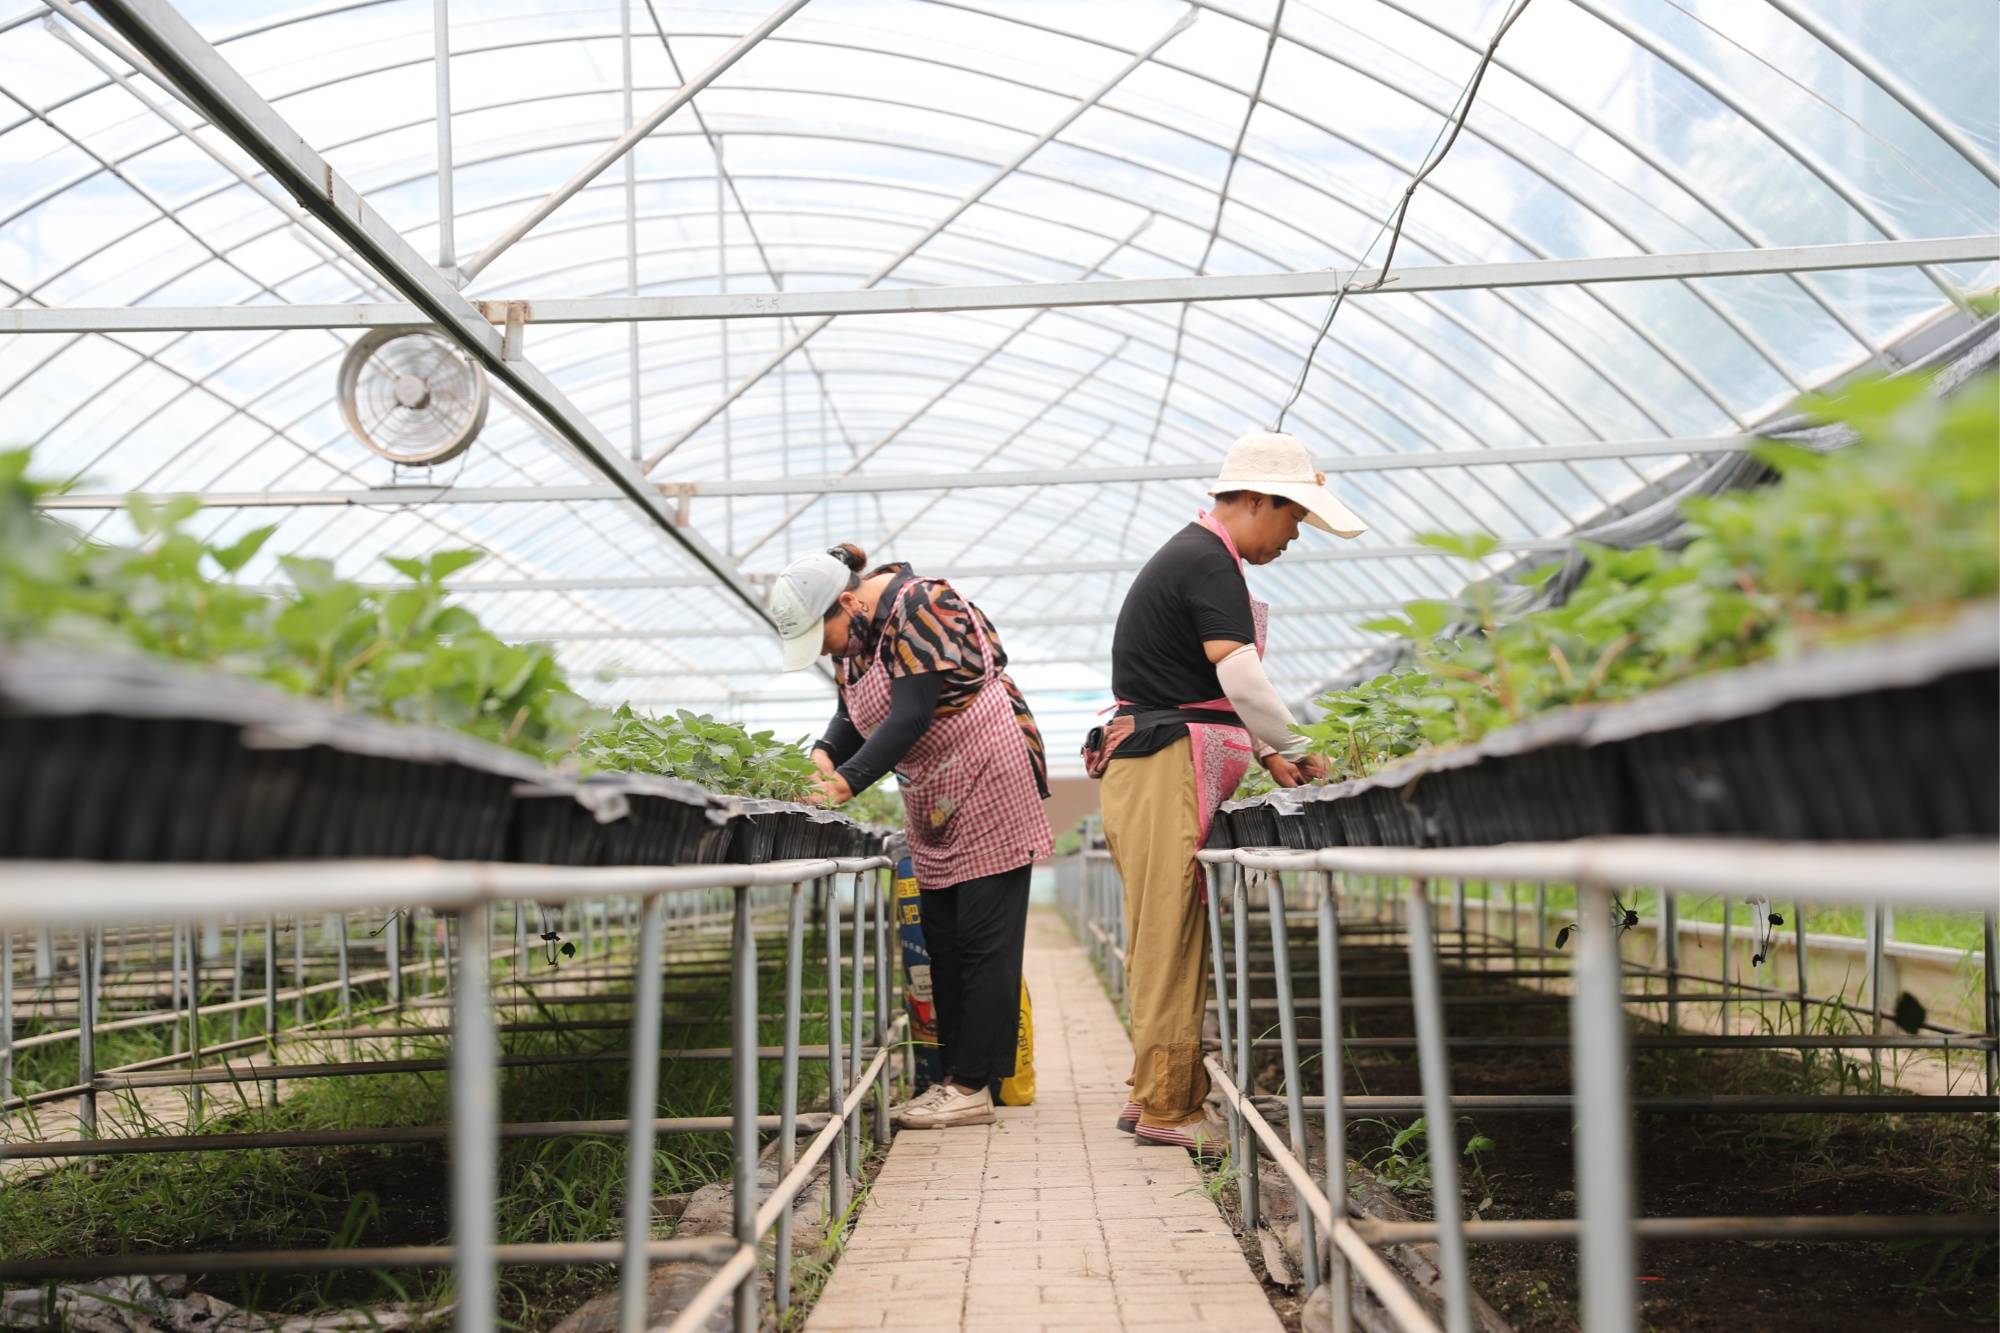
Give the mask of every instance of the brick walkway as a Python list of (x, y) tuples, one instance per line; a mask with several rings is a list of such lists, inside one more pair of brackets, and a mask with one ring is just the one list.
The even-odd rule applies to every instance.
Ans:
[(1278, 1331), (1281, 1326), (1222, 1216), (1201, 1191), (1198, 1171), (1183, 1150), (1140, 1146), (1112, 1124), (1125, 1096), (1132, 1051), (1124, 1029), (1072, 935), (1053, 909), (1037, 908), (1029, 923), (1026, 970), (1035, 1008), (1037, 1104), (1000, 1111), (996, 1126), (898, 1134), (843, 1257), (806, 1324), (808, 1330), (925, 1329), (1020, 1333), (1042, 1329)]

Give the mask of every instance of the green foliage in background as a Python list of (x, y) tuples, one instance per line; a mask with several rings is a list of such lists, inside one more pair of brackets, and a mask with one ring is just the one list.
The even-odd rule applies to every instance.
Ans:
[[(1299, 728), (1329, 760), (1332, 780), (1358, 777), (1425, 747), (1469, 743), (1498, 728), (1553, 708), (1629, 698), (1705, 672), (1937, 623), (1965, 602), (2000, 591), (2000, 377), (1989, 376), (1942, 400), (1918, 377), (1869, 380), (1804, 406), (1818, 423), (1843, 423), (1859, 433), (1858, 443), (1828, 455), (1768, 440), (1753, 451), (1780, 476), (1775, 485), (1686, 502), (1691, 541), (1678, 553), (1653, 544), (1628, 551), (1581, 543), (1588, 570), (1564, 604), (1506, 618), (1500, 613), (1501, 591), (1490, 580), (1472, 584), (1459, 601), (1421, 600), (1405, 603), (1401, 613), (1363, 625), (1402, 636), (1414, 650), (1412, 664), (1321, 699), (1322, 719)], [(1496, 538), (1479, 534), (1418, 539), (1476, 565), (1498, 548)], [(1519, 583), (1537, 588), (1559, 572), (1552, 564), (1522, 577)]]
[(446, 550), (424, 558), (385, 558), (403, 581), (381, 591), (337, 576), (331, 561), (298, 556), (278, 558), (291, 591), (275, 595), (237, 585), (236, 577), (262, 550), (276, 529), (263, 526), (219, 545), (186, 530), (200, 506), (189, 496), (158, 503), (132, 496), (126, 511), (141, 539), (134, 547), (89, 542), (38, 510), (37, 501), (59, 488), (29, 478), (27, 450), (0, 452), (0, 638), (41, 639), (91, 650), (133, 650), (227, 670), (393, 721), (443, 726), (517, 749), (548, 762), (677, 776), (724, 794), (799, 799), (816, 776), (803, 747), (693, 713), (650, 719), (623, 707), (608, 719), (574, 691), (548, 644), (511, 644), (492, 635), (472, 611), (450, 601), (445, 581), (484, 557), (476, 550)]

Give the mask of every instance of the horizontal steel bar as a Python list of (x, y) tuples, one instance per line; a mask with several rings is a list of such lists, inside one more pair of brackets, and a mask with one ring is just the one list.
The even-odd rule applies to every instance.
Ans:
[[(1756, 1034), (1705, 1034), (1697, 1035), (1628, 1035), (1626, 1045), (1633, 1049), (1890, 1050), (1987, 1050), (2000, 1044), (1994, 1037), (1971, 1034), (1960, 1036), (1880, 1036), (1864, 1034), (1849, 1036), (1795, 1036)], [(1447, 1037), (1446, 1047), (1456, 1050), (1569, 1049), (1570, 1036), (1536, 1036)], [(1340, 1042), (1347, 1049), (1415, 1049), (1418, 1038), (1397, 1036), (1349, 1037)], [(1283, 1043), (1277, 1038), (1255, 1038), (1251, 1044), (1254, 1049), (1280, 1049)], [(1297, 1045), (1317, 1049), (1323, 1044), (1320, 1038), (1299, 1036)], [(1675, 997), (1683, 1004), (1692, 1002), (1686, 995)]]
[[(1930, 1217), (1858, 1216), (1824, 1217), (1649, 1217), (1632, 1219), (1635, 1235), (1641, 1241), (1738, 1241), (1815, 1240), (1838, 1241), (1960, 1237), (1990, 1239), (2000, 1230), (2000, 1216), (1945, 1215)], [(1483, 1243), (1543, 1243), (1576, 1241), (1582, 1223), (1571, 1219), (1470, 1221), (1462, 1224), (1466, 1240)], [(1429, 1221), (1355, 1220), (1356, 1233), (1374, 1246), (1430, 1242), (1436, 1239), (1437, 1224)]]
[(1324, 870), (1403, 877), (1644, 886), (1686, 893), (1742, 893), (1748, 884), (1764, 895), (1820, 902), (1920, 904), (1983, 911), (1993, 906), (2000, 847), (1982, 842), (1904, 843), (1783, 843), (1749, 840), (1654, 837), (1619, 837), (1474, 848), (1342, 848), (1311, 851), (1244, 849), (1198, 853), (1204, 863), (1230, 862), (1260, 870)]
[[(0, 1160), (69, 1158), (93, 1156), (364, 1146), (448, 1141), (452, 1126), (444, 1125), (154, 1136), (127, 1138), (0, 1143)], [(592, 1136), (622, 1136), (630, 1132), (631, 1122), (626, 1119), (501, 1123), (498, 1136), (503, 1139), (545, 1139)], [(727, 1116), (660, 1118), (653, 1122), (656, 1134), (731, 1133), (734, 1119)], [(826, 1112), (799, 1115), (798, 1132), (817, 1131), (829, 1119)], [(756, 1119), (760, 1131), (780, 1129), (781, 1116), (764, 1114)]]
[[(383, 1268), (441, 1267), (455, 1262), (456, 1246), (443, 1245), (320, 1250), (258, 1250), (209, 1253), (134, 1253), (100, 1256), (0, 1260), (0, 1280), (84, 1280), (131, 1273), (186, 1275), (252, 1272), (264, 1270), (328, 1272)], [(499, 1244), (493, 1250), (499, 1266), (558, 1267), (618, 1263), (624, 1252), (623, 1241)], [(735, 1255), (739, 1246), (730, 1236), (648, 1241), (645, 1252), (651, 1262), (692, 1261), (719, 1263)]]
[(36, 894), (0, 896), (0, 920), (12, 925), (45, 921), (92, 924), (125, 920), (194, 920), (278, 909), (288, 912), (342, 912), (416, 905), (451, 910), (522, 897), (551, 903), (596, 897), (688, 892), (744, 886), (792, 885), (832, 874), (882, 869), (894, 864), (884, 857), (787, 861), (761, 865), (569, 867), (424, 859), (210, 864), (95, 863), (67, 861), (12, 861), (7, 867), (15, 882), (36, 884)]
[[(1710, 1115), (1755, 1114), (1943, 1114), (2000, 1112), (2000, 1096), (1958, 1095), (1807, 1095), (1714, 1094), (1710, 1095), (1631, 1097), (1630, 1108), (1639, 1113)], [(1467, 1114), (1496, 1113), (1537, 1114), (1569, 1113), (1576, 1101), (1570, 1094), (1455, 1094), (1451, 1100), (1453, 1110)], [(1425, 1107), (1419, 1095), (1349, 1095), (1343, 1100), (1348, 1112), (1422, 1115)], [(1322, 1098), (1307, 1096), (1304, 1101), (1308, 1114), (1325, 1114)], [(1260, 1094), (1255, 1100), (1263, 1106), (1279, 1107), (1281, 1098)]]
[[(1336, 270), (952, 287), (891, 288), (485, 301), (476, 303), (484, 318), (497, 327), (517, 315), (522, 323), (563, 324), (812, 317), (1327, 297), (1346, 287), (1349, 300), (1408, 293), (1675, 280), (1944, 264), (1986, 263), (2000, 258), (2000, 235), (1974, 236), (1490, 263), (1403, 266), (1386, 275), (1368, 267), (1346, 275)], [(362, 304), (0, 308), (0, 334), (299, 329), (362, 329), (426, 324), (426, 315), (413, 301)]]
[[(662, 496), (708, 498), (958, 491), (993, 488), (1133, 484), (1173, 481), (1204, 481), (1214, 476), (1215, 464), (1205, 463), (1038, 469), (992, 469), (963, 473), (845, 474), (797, 474), (774, 478), (671, 481), (657, 484)], [(1531, 465), (1628, 458), (1726, 454), (1744, 451), (1758, 437), (1742, 434), (1380, 454), (1338, 455), (1319, 460), (1315, 466), (1329, 473), (1370, 473), (1463, 467)], [(498, 486), (424, 486), (405, 485), (346, 490), (194, 492), (205, 507), (218, 509), (533, 503), (624, 500), (625, 492), (607, 485)], [(116, 510), (125, 507), (129, 493), (67, 493), (42, 496), (37, 505), (48, 510)], [(156, 501), (175, 493), (162, 492), (149, 496)]]
[[(358, 1077), (447, 1071), (450, 1064), (446, 1058), (418, 1058), (287, 1065), (261, 1065), (242, 1068), (229, 1066), (152, 1074), (100, 1075), (95, 1084), (99, 1089), (116, 1089), (269, 1082), (338, 1077)], [(632, 1058), (627, 1050), (596, 1052), (555, 1052), (498, 1056), (494, 1062), (500, 1068), (626, 1063)], [(723, 1062), (735, 1058), (732, 1048), (661, 1051), (662, 1061)], [(800, 1045), (796, 1051), (801, 1058), (826, 1058), (827, 1046)], [(758, 1047), (757, 1055), (760, 1060), (781, 1059), (784, 1047)], [(381, 1036), (393, 1036), (393, 1029), (383, 1029)]]

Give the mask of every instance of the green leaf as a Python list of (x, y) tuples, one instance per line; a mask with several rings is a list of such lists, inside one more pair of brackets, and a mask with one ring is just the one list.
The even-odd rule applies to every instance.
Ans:
[(453, 574), (483, 559), (486, 553), (475, 549), (460, 549), (440, 552), (431, 557), (429, 563), (429, 577), (436, 582), (442, 582)]
[(1500, 538), (1490, 533), (1428, 533), (1416, 535), (1416, 543), (1471, 561), (1481, 561), (1500, 548)]
[(220, 548), (210, 547), (208, 554), (224, 572), (232, 575), (240, 571), (261, 549), (276, 530), (276, 525), (267, 525), (249, 531), (228, 546)]

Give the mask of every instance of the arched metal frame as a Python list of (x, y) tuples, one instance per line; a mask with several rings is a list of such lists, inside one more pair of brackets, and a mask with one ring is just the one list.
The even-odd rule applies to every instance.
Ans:
[[(636, 152), (479, 275), (477, 294), (501, 298), (850, 286), (889, 265), (899, 282), (1008, 283), (1186, 273), (1218, 260), (1236, 271), (1351, 266), (1450, 100), (1491, 24), (1490, 3), (1330, 5), (1194, 2), (1200, 46), (1177, 36), (1149, 61), (1124, 33), (1164, 33), (1180, 5), (1139, 3), (1115, 26), (948, 0), (910, 0), (911, 34), (868, 25), (817, 0), (675, 117)], [(833, 320), (745, 390), (741, 366), (810, 326), (533, 329), (526, 353), (589, 418), (625, 422), (630, 450), (687, 435), (658, 476), (678, 479), (1207, 459), (1283, 397), (1320, 309), (1318, 301)], [(1590, 80), (1551, 74), (1542, 42), (1618, 38), (1626, 66), (1699, 99), (1714, 128), (1728, 126), (1868, 235), (1893, 239), (1964, 231), (1969, 201), (1999, 202), (1995, 125), (1950, 108), (1925, 62), (1782, 0), (1752, 45), (1742, 13), (1693, 2), (1653, 25), (1620, 0), (1542, 0), (1499, 54), (1456, 160), (1425, 184), (1398, 262), (1455, 263), (1728, 239), (1760, 247), (1799, 240), (1700, 177), (1717, 170), (1608, 106)], [(1329, 456), (1741, 430), (1807, 385), (1867, 362), (1991, 270), (1925, 271), (1930, 299), (1901, 277), (1829, 280), (1823, 275), (1409, 296), (1357, 305), (1336, 324), (1299, 405), (1300, 433)], [(250, 300), (386, 300), (387, 290), (318, 226), (272, 207), (270, 185), (169, 89), (132, 70), (89, 12), (47, 20), (71, 69), (33, 80), (9, 46), (48, 10), (24, 1), (0, 22), (0, 84), (23, 113), (0, 126), (0, 145), (75, 154), (78, 170), (0, 206), (0, 286), (17, 306), (105, 293), (133, 305), (227, 278)], [(60, 467), (134, 489), (363, 488), (383, 480), (345, 439), (320, 393), (347, 339), (306, 333), (0, 337), (0, 405)], [(387, 513), (284, 511), (279, 545), (368, 562), (383, 551), (476, 543), (494, 554), (480, 575), (550, 590), (477, 597), (493, 622), (603, 635), (740, 621), (746, 607), (685, 585), (699, 569), (631, 505), (559, 499), (512, 507), (455, 503), (440, 499)], [(692, 520), (761, 567), (813, 545), (805, 516), (924, 563), (1081, 564), (1140, 555), (1200, 500), (1198, 485), (1146, 481), (1109, 506), (1090, 488), (693, 501)], [(517, 183), (452, 211), (449, 232), (474, 239), (509, 220), (620, 129), (595, 113), (672, 91), (638, 75), (633, 53), (733, 42), (765, 15), (749, 4), (667, 35), (617, 2), (549, 31), (521, 32), (533, 6), (455, 0), (492, 24), (451, 45), (453, 63), (545, 54), (552, 68), (618, 44), (622, 78), (568, 78), (454, 102), (451, 124), (475, 127), (570, 106), (584, 114), (458, 158), (451, 176)], [(1386, 546), (1427, 528), (1480, 526), (1517, 540), (1557, 536), (1639, 492), (1682, 459), (1341, 474)], [(286, 112), (436, 63), (397, 41), (357, 64), (369, 31), (410, 35), (411, 5), (391, 0), (331, 4), (220, 33), (191, 0), (180, 9)], [(1439, 560), (1399, 558), (1280, 565), (1259, 578), (1273, 599), (1303, 607), (1299, 658), (1336, 670), (1358, 606), (1448, 592), (1465, 572)], [(1023, 660), (1104, 652), (1122, 576), (1051, 572), (974, 586)], [(459, 482), (468, 487), (575, 485), (593, 472), (534, 412), (507, 393)], [(420, 131), (453, 148), (428, 105), (322, 145), (424, 237), (440, 225), (409, 205), (439, 174), (402, 148)], [(67, 262), (36, 272), (34, 237), (108, 180), (139, 205)], [(908, 60), (1005, 96), (933, 101), (839, 81), (843, 60)], [(149, 180), (192, 130), (220, 174), (178, 197)], [(1744, 90), (1687, 43), (1720, 24), (1773, 85)], [(1297, 71), (1307, 66), (1367, 89), (1372, 115), (1317, 114)], [(957, 180), (998, 169), (1047, 123), (1067, 126), (967, 210)], [(1967, 0), (1954, 77), (1968, 80), (1990, 18)], [(650, 643), (632, 669), (702, 672), (701, 651)], [(335, 40), (337, 76), (299, 79), (280, 57)], [(657, 573), (658, 591), (564, 586), (607, 569)], [(804, 121), (738, 108), (805, 98), (852, 120)], [(1788, 58), (1842, 71), (1859, 91), (1837, 104)], [(1079, 116), (1076, 100), (1109, 70), (1126, 61), (1134, 79)], [(1814, 116), (1852, 121), (1854, 148), (1831, 161)], [(1038, 624), (1048, 603), (1104, 610), (1097, 624)], [(945, 45), (941, 17), (978, 35), (979, 63)], [(1166, 85), (1236, 108), (1209, 115), (1162, 100)], [(221, 510), (204, 520), (222, 532), (248, 521)], [(161, 421), (187, 424), (186, 439), (158, 440)], [(1893, 172), (1896, 200), (1870, 193)]]

